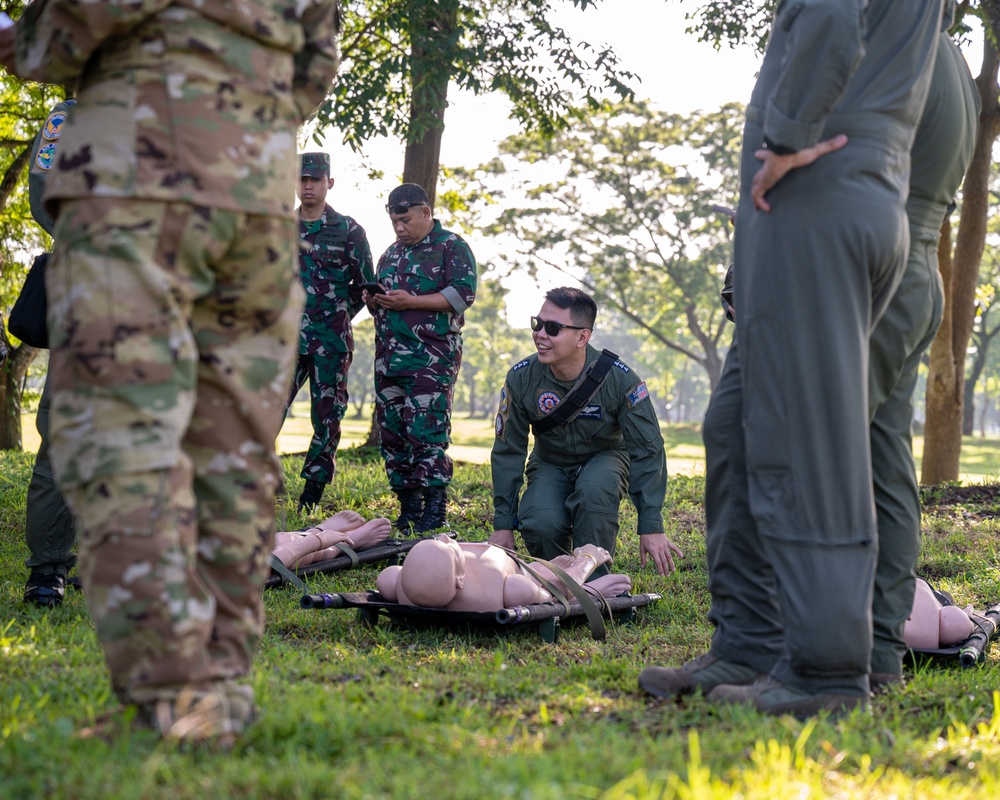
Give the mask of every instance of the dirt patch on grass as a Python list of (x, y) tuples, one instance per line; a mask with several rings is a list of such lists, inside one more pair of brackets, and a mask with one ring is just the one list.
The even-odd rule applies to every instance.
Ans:
[(1000, 484), (988, 484), (964, 486), (940, 485), (920, 488), (920, 497), (924, 514), (952, 516), (959, 507), (964, 517), (984, 519), (1000, 517)]

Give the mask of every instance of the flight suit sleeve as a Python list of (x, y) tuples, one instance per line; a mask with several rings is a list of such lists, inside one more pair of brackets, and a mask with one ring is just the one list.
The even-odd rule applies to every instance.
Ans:
[(17, 21), (16, 36), (16, 64), (19, 77), (47, 83), (68, 84), (74, 83), (89, 59), (107, 39), (122, 35), (144, 20), (169, 6), (173, 0), (103, 0), (99, 2), (84, 2), (80, 0), (35, 0), (26, 6), (22, 15)]
[(796, 152), (817, 143), (829, 114), (843, 94), (849, 79), (864, 56), (867, 0), (785, 0), (775, 17), (774, 26), (784, 28), (786, 49), (782, 57), (782, 68), (766, 106), (763, 130), (766, 141), (779, 152)]
[(364, 306), (362, 299), (362, 283), (375, 282), (375, 276), (371, 251), (365, 230), (352, 219), (349, 223), (348, 241), (346, 251), (347, 266), (350, 275), (349, 298), (349, 313), (352, 320)]
[(322, 103), (330, 89), (339, 65), (337, 41), (341, 28), (341, 18), (338, 0), (312, 0), (305, 9), (302, 21), (306, 39), (305, 46), (294, 58), (293, 95), (302, 120), (309, 118)]
[(618, 421), (630, 459), (629, 482), (629, 493), (638, 515), (637, 534), (663, 533), (664, 529), (662, 511), (666, 492), (667, 472), (664, 443), (649, 393), (644, 380), (624, 389), (618, 416)]
[(494, 530), (516, 529), (517, 523), (518, 499), (523, 480), (529, 428), (529, 420), (522, 406), (511, 393), (512, 380), (510, 372), (501, 391), (495, 425), (495, 437), (491, 457), (492, 480), (494, 492)]
[[(69, 109), (70, 103), (62, 101), (50, 111), (41, 129), (37, 132), (32, 147), (29, 165), (29, 203), (32, 216), (42, 229), (51, 236), (55, 221), (47, 211), (43, 202), (44, 190), (48, 173), (54, 160), (54, 154), (63, 125), (54, 123), (54, 119), (62, 119)], [(44, 145), (51, 145), (40, 159), (39, 154)], [(51, 129), (47, 139), (45, 133), (47, 128)]]

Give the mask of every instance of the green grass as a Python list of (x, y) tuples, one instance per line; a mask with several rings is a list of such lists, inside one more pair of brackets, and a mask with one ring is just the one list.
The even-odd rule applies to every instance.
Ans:
[[(19, 602), (24, 579), (22, 526), (31, 455), (0, 452), (0, 798), (110, 798), (552, 798), (581, 797), (623, 800), (662, 798), (821, 798), (834, 797), (987, 798), (1000, 793), (1000, 718), (995, 691), (1000, 683), (995, 656), (971, 671), (924, 665), (910, 674), (908, 686), (876, 701), (870, 713), (803, 723), (735, 708), (715, 708), (700, 696), (662, 703), (637, 691), (636, 674), (648, 663), (679, 663), (704, 650), (710, 638), (704, 554), (703, 480), (699, 477), (673, 476), (666, 508), (668, 533), (687, 553), (675, 574), (665, 579), (639, 567), (634, 512), (626, 502), (617, 568), (633, 575), (636, 590), (662, 593), (662, 602), (640, 611), (636, 625), (610, 627), (606, 642), (594, 642), (583, 626), (564, 626), (556, 644), (545, 644), (532, 631), (406, 630), (382, 622), (374, 629), (363, 627), (349, 611), (302, 611), (289, 587), (266, 592), (267, 629), (251, 677), (263, 714), (232, 754), (179, 750), (141, 732), (110, 743), (76, 740), (72, 733), (114, 704), (82, 595), (73, 591), (62, 608), (46, 613)], [(921, 570), (963, 603), (1000, 602), (1000, 574), (996, 550), (1000, 502), (989, 492), (960, 494), (944, 489), (925, 493), (925, 544)], [(369, 515), (397, 513), (377, 455), (349, 448), (341, 453), (339, 477), (324, 499), (329, 509), (353, 508)], [(491, 496), (488, 466), (459, 463), (449, 508), (450, 522), (464, 539), (484, 539), (490, 529)], [(359, 591), (373, 587), (377, 565), (311, 580), (318, 591)], [(298, 458), (288, 458), (278, 518), (295, 528), (306, 522), (294, 509), (301, 486)], [(697, 446), (697, 431), (668, 431), (670, 448)]]

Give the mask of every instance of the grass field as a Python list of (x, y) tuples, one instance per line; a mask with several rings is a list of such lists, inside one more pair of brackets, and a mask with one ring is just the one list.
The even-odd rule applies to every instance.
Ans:
[[(690, 425), (664, 425), (662, 429), (667, 449), (668, 471), (671, 475), (704, 475), (704, 450), (699, 426)], [(453, 418), (453, 442), (449, 450), (454, 459), (474, 464), (487, 464), (494, 436), (492, 418), (475, 420), (460, 414)], [(1000, 478), (1000, 438), (964, 437), (960, 478), (965, 482), (979, 483)], [(293, 408), (293, 416), (286, 420), (278, 440), (278, 451), (285, 454), (304, 453), (308, 448), (312, 430), (308, 402), (297, 402)], [(359, 418), (352, 410), (342, 424), (341, 448), (355, 447), (366, 440), (370, 424), (370, 409)], [(24, 414), (22, 425), (24, 449), (30, 452), (37, 451), (38, 439), (32, 414)], [(915, 458), (919, 469), (923, 448), (923, 436), (914, 437)]]
[[(174, 800), (188, 798), (396, 798), (667, 799), (901, 798), (953, 800), (1000, 797), (1000, 673), (995, 652), (973, 669), (923, 664), (908, 670), (908, 685), (874, 701), (872, 711), (834, 720), (824, 715), (808, 722), (766, 717), (742, 708), (716, 708), (699, 695), (672, 701), (654, 701), (637, 690), (636, 675), (648, 663), (678, 664), (706, 649), (709, 639), (701, 476), (672, 475), (665, 511), (667, 532), (686, 552), (676, 573), (664, 579), (639, 566), (634, 512), (626, 502), (616, 568), (633, 576), (635, 591), (660, 593), (662, 601), (639, 612), (635, 625), (611, 625), (606, 641), (594, 642), (585, 626), (564, 626), (556, 643), (547, 645), (530, 629), (503, 634), (466, 628), (410, 630), (385, 623), (367, 629), (349, 611), (304, 611), (291, 586), (265, 592), (266, 631), (250, 678), (263, 713), (231, 755), (179, 749), (140, 731), (107, 743), (74, 739), (74, 732), (114, 703), (82, 594), (72, 591), (63, 607), (47, 613), (21, 603), (25, 493), (32, 461), (29, 454), (0, 453), (0, 798), (125, 798)], [(921, 573), (965, 603), (980, 607), (1000, 600), (997, 548), (1000, 491), (990, 487), (959, 492), (944, 488), (926, 492)], [(397, 513), (377, 454), (349, 448), (341, 452), (339, 476), (325, 497), (326, 510), (352, 508), (368, 515)], [(453, 528), (465, 539), (482, 540), (490, 529), (491, 497), (488, 467), (467, 458), (458, 463), (448, 513)], [(373, 586), (377, 565), (311, 579), (314, 591), (363, 591)], [(308, 521), (296, 512), (300, 458), (285, 459), (287, 489), (276, 509), (283, 526), (301, 527)], [(672, 463), (688, 458), (697, 472), (700, 445), (696, 430), (667, 430)], [(456, 444), (487, 452), (491, 434), (489, 423), (456, 421)], [(985, 443), (970, 452), (982, 474), (996, 474), (996, 448)]]

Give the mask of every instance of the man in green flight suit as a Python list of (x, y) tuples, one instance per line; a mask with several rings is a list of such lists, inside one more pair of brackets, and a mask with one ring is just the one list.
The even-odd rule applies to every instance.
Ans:
[[(662, 508), (665, 496), (667, 474), (664, 444), (646, 384), (612, 353), (604, 356), (589, 344), (597, 314), (595, 300), (579, 289), (563, 287), (548, 291), (538, 315), (530, 320), (537, 353), (515, 364), (508, 373), (500, 397), (491, 459), (495, 516), (491, 543), (514, 550), (514, 530), (519, 530), (530, 555), (546, 559), (574, 551), (585, 544), (593, 544), (615, 554), (620, 501), (628, 491), (637, 511), (642, 566), (650, 557), (660, 575), (666, 575), (674, 569), (673, 555), (683, 555), (663, 532)], [(573, 397), (582, 405), (568, 420), (543, 431), (544, 420)], [(527, 454), (528, 429), (534, 430), (534, 450)], [(604, 564), (593, 577), (609, 573)], [(524, 478), (528, 481), (522, 497), (518, 497)]]
[(364, 229), (352, 218), (336, 211), (325, 200), (334, 183), (330, 173), (330, 159), (328, 153), (310, 152), (301, 155), (298, 220), (302, 248), (299, 253), (299, 276), (306, 294), (306, 303), (300, 331), (299, 353), (288, 405), (308, 379), (310, 385), (312, 436), (301, 474), (305, 482), (298, 509), (309, 509), (320, 502), (324, 490), (336, 473), (336, 453), (341, 437), (341, 423), (348, 406), (347, 376), (353, 357), (354, 341), (351, 321), (362, 307), (362, 283), (374, 281), (371, 252)]
[[(72, 551), (75, 540), (75, 531), (72, 516), (56, 485), (49, 457), (49, 421), (51, 397), (49, 375), (47, 371), (36, 417), (36, 425), (40, 441), (27, 493), (25, 531), (25, 541), (30, 553), (25, 563), (30, 572), (24, 589), (24, 601), (43, 606), (61, 605), (64, 595), (67, 575), (78, 560)], [(46, 178), (54, 163), (59, 139), (74, 100), (65, 100), (57, 104), (49, 114), (34, 140), (29, 168), (29, 200), (32, 217), (51, 236), (54, 223), (42, 201)]]

